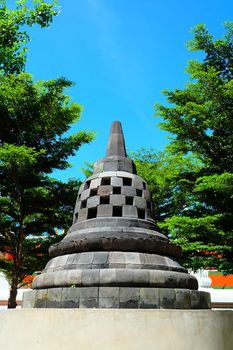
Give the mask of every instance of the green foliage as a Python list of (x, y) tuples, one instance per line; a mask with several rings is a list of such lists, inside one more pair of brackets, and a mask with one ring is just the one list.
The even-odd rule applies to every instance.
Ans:
[(55, 0), (52, 4), (42, 0), (35, 0), (31, 7), (27, 6), (27, 2), (23, 0), (18, 1), (12, 10), (8, 8), (5, 1), (0, 0), (0, 229), (0, 252), (8, 253), (12, 256), (12, 260), (6, 260), (2, 254), (0, 260), (0, 269), (4, 270), (11, 281), (11, 288), (8, 306), (12, 308), (16, 306), (17, 287), (21, 284), (24, 277), (43, 267), (48, 259), (48, 246), (62, 238), (60, 234), (64, 234), (72, 222), (72, 212), (80, 184), (78, 180), (70, 179), (66, 184), (48, 176), (56, 169), (67, 169), (70, 165), (67, 158), (75, 154), (82, 144), (90, 142), (95, 135), (82, 130), (73, 134), (68, 133), (71, 125), (79, 121), (82, 108), (65, 94), (65, 90), (74, 84), (70, 81), (62, 77), (52, 80), (35, 82), (29, 74), (24, 72), (26, 56), (26, 45), (30, 39), (26, 29), (36, 23), (41, 27), (47, 27), (58, 13)]
[[(6, 251), (14, 256), (21, 266), (18, 270), (18, 280), (22, 279), (26, 273), (32, 272), (25, 268), (28, 259), (33, 259), (41, 265), (38, 258), (28, 255), (25, 246), (30, 244), (32, 254), (34, 250), (34, 244), (38, 245), (39, 236), (43, 237), (41, 244), (50, 236), (55, 238), (57, 229), (67, 230), (72, 220), (72, 212), (80, 182), (76, 180), (71, 180), (67, 183), (63, 183), (48, 176), (54, 169), (65, 169), (70, 166), (67, 158), (75, 153), (81, 145), (92, 140), (94, 134), (81, 131), (72, 135), (67, 135), (70, 126), (80, 118), (81, 106), (76, 103), (71, 103), (69, 98), (64, 93), (64, 89), (71, 86), (70, 82), (62, 78), (53, 81), (33, 83), (31, 76), (25, 73), (17, 75), (4, 75), (0, 76), (2, 83), (0, 87), (0, 191), (0, 223), (1, 227), (0, 242)], [(34, 234), (37, 238), (36, 242), (31, 238)], [(38, 269), (34, 263), (33, 268)]]
[(42, 0), (33, 1), (32, 7), (27, 6), (26, 1), (22, 0), (17, 1), (14, 9), (10, 9), (6, 4), (6, 1), (2, 0), (0, 2), (0, 70), (5, 73), (18, 74), (23, 70), (25, 66), (27, 49), (26, 45), (31, 39), (25, 29), (26, 27), (30, 27), (37, 23), (41, 27), (47, 27), (51, 24), (53, 17), (58, 15), (58, 10), (56, 7), (56, 0), (52, 3), (48, 3)]
[[(171, 142), (166, 150), (174, 159), (182, 153), (181, 161), (178, 165), (178, 173), (174, 173), (174, 181), (178, 184), (170, 183), (172, 189), (184, 203), (182, 208), (173, 196), (172, 200), (173, 206), (170, 212), (165, 211), (165, 220), (161, 225), (175, 241), (181, 244), (184, 250), (184, 262), (189, 266), (194, 268), (203, 267), (214, 267), (227, 272), (232, 272), (233, 268), (233, 205), (233, 113), (233, 23), (227, 22), (226, 27), (226, 34), (224, 38), (215, 40), (204, 25), (199, 25), (193, 29), (194, 37), (188, 44), (189, 49), (197, 51), (202, 50), (205, 56), (202, 62), (193, 60), (189, 62), (187, 69), (190, 79), (183, 90), (164, 91), (170, 106), (156, 105), (156, 114), (163, 118), (161, 128), (171, 133)], [(198, 165), (196, 169), (190, 168), (188, 172), (183, 172), (182, 158), (185, 163), (190, 156), (194, 156)]]
[(193, 202), (190, 193), (193, 188), (193, 180), (197, 178), (198, 173), (202, 167), (202, 164), (194, 155), (190, 154), (184, 157), (183, 153), (172, 154), (169, 152), (156, 152), (152, 149), (148, 150), (142, 149), (136, 153), (132, 153), (131, 155), (136, 165), (138, 174), (147, 181), (151, 193), (155, 211), (156, 221), (159, 223), (164, 221), (168, 217), (174, 214), (180, 215), (184, 211), (187, 209), (187, 204)]

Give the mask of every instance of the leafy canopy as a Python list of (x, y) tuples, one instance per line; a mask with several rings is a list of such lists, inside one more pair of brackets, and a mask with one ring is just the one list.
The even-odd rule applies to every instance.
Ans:
[(25, 28), (30, 27), (37, 23), (41, 27), (47, 27), (52, 23), (54, 16), (57, 16), (59, 11), (56, 5), (56, 1), (49, 3), (42, 0), (33, 0), (33, 6), (29, 7), (26, 0), (21, 0), (17, 1), (13, 9), (10, 9), (6, 4), (6, 0), (0, 0), (0, 70), (7, 74), (18, 74), (23, 71), (25, 66), (27, 49), (26, 45), (31, 39)]
[(35, 0), (28, 6), (26, 1), (19, 0), (11, 10), (4, 1), (0, 0), (0, 228), (0, 251), (4, 253), (0, 258), (0, 268), (4, 270), (11, 281), (11, 287), (8, 307), (12, 308), (16, 307), (17, 287), (21, 284), (24, 277), (43, 267), (48, 258), (47, 252), (49, 245), (61, 238), (60, 233), (65, 233), (72, 221), (72, 213), (78, 189), (80, 184), (79, 180), (70, 179), (66, 184), (49, 176), (56, 169), (65, 169), (69, 167), (69, 157), (74, 155), (82, 144), (90, 142), (94, 135), (83, 130), (70, 134), (68, 129), (80, 120), (82, 107), (71, 99), (65, 92), (74, 83), (62, 77), (52, 80), (35, 82), (30, 74), (24, 72), (25, 68), (27, 45), (30, 39), (27, 29), (36, 23), (40, 28), (48, 27), (59, 12), (55, 1), (51, 2), (40, 0)]
[[(184, 205), (181, 211), (174, 210), (162, 225), (177, 242), (183, 246), (185, 259), (188, 266), (195, 268), (202, 267), (214, 267), (227, 272), (232, 272), (233, 268), (233, 191), (233, 79), (233, 23), (225, 23), (226, 34), (223, 38), (215, 40), (204, 25), (198, 25), (193, 30), (194, 37), (188, 44), (189, 49), (196, 51), (201, 51), (205, 54), (203, 61), (192, 60), (188, 64), (187, 71), (189, 75), (189, 80), (184, 89), (176, 89), (172, 91), (164, 91), (170, 106), (156, 105), (156, 112), (163, 120), (160, 126), (171, 134), (171, 141), (167, 149), (171, 156), (176, 157), (182, 152), (184, 161), (191, 155), (198, 159), (201, 165), (197, 171), (192, 170), (185, 174), (181, 170), (177, 177), (178, 181), (174, 191), (183, 197)], [(188, 190), (182, 184), (189, 183)]]

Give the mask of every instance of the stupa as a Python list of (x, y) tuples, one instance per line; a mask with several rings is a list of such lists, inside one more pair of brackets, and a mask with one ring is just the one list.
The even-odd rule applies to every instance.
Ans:
[(73, 223), (64, 239), (60, 242), (51, 246), (49, 251), (51, 258), (42, 273), (33, 280), (33, 290), (24, 294), (23, 308), (135, 308), (190, 309), (210, 309), (210, 298), (209, 293), (198, 291), (198, 283), (195, 277), (189, 274), (177, 261), (181, 254), (181, 248), (169, 242), (168, 238), (159, 232), (154, 219), (152, 204), (148, 185), (141, 177), (137, 176), (134, 162), (127, 157), (124, 138), (120, 121), (112, 123), (107, 149), (106, 156), (98, 161), (95, 166), (93, 175), (85, 180), (79, 191), (73, 217)]

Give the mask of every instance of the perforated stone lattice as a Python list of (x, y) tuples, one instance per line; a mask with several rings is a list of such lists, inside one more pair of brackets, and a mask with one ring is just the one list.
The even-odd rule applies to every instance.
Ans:
[(74, 213), (74, 223), (89, 219), (107, 217), (119, 217), (145, 219), (154, 222), (152, 203), (146, 182), (136, 175), (124, 172), (119, 171), (115, 172), (105, 172), (91, 176), (81, 186), (79, 191)]

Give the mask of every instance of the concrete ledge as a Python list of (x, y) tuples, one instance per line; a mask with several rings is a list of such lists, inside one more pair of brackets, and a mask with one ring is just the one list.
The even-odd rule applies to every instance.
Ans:
[(85, 350), (147, 350), (151, 349), (166, 350), (170, 349), (189, 350), (231, 350), (233, 342), (233, 311), (192, 310), (153, 310), (79, 309), (74, 310), (50, 309), (27, 309), (4, 312), (0, 314), (0, 349), (9, 350), (42, 350), (58, 350)]

